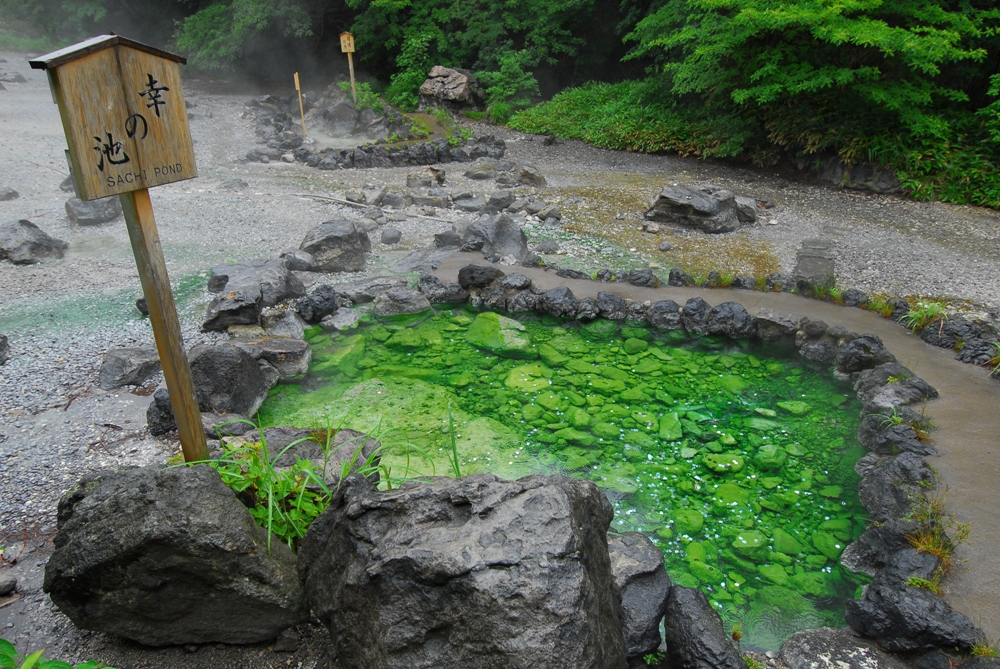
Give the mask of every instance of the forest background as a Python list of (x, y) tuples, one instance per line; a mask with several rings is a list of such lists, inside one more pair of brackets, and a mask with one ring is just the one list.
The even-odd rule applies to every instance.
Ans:
[(433, 64), (473, 69), (486, 89), (487, 120), (526, 131), (584, 140), (601, 147), (745, 161), (759, 165), (819, 163), (835, 155), (849, 165), (865, 162), (893, 169), (909, 195), (1000, 208), (1000, 8), (994, 0), (31, 0), (0, 0), (0, 49), (39, 52), (111, 31), (183, 53), (195, 70), (287, 83), (292, 70), (326, 83), (344, 67), (337, 34), (347, 29), (356, 36), (358, 69), (386, 102), (407, 111), (417, 105), (416, 91)]

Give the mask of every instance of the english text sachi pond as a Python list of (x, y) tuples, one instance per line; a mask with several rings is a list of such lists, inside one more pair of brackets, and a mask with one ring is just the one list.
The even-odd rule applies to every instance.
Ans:
[[(107, 175), (106, 180), (107, 188), (113, 188), (125, 185), (133, 185), (141, 187), (150, 180), (149, 178), (150, 170), (144, 169), (140, 171), (131, 171), (114, 175)], [(180, 163), (176, 163), (172, 165), (166, 165), (152, 168), (152, 174), (154, 179), (159, 183), (161, 178), (184, 173), (184, 166)]]

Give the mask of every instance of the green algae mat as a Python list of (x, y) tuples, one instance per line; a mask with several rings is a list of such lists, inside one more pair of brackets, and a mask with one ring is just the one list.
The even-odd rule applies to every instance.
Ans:
[(382, 475), (389, 482), (427, 475), (455, 475), (454, 452), (461, 475), (486, 471), (509, 479), (536, 473), (559, 473), (591, 480), (605, 490), (616, 511), (611, 531), (642, 531), (662, 550), (673, 582), (703, 590), (729, 626), (740, 623), (748, 646), (773, 650), (798, 629), (843, 625), (844, 602), (866, 581), (838, 566), (838, 556), (865, 528), (853, 466), (864, 453), (856, 439), (860, 407), (847, 385), (837, 383), (827, 369), (809, 367), (786, 350), (753, 348), (749, 343), (652, 330), (604, 320), (583, 324), (531, 316), (519, 320), (460, 309), (365, 323), (349, 333), (331, 334), (314, 327), (308, 334), (314, 353), (309, 373), (300, 383), (277, 386), (259, 412), (264, 426), (347, 427), (371, 433), (385, 444)]

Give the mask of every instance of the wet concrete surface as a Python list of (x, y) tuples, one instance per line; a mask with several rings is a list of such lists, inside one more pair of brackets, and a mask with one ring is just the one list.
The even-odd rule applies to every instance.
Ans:
[[(1000, 638), (1000, 551), (996, 550), (1000, 532), (1000, 519), (994, 487), (1000, 480), (1000, 383), (990, 377), (988, 370), (956, 361), (952, 351), (930, 346), (908, 330), (873, 313), (856, 308), (842, 307), (785, 293), (768, 293), (740, 290), (662, 287), (654, 289), (563, 278), (539, 268), (496, 266), (506, 273), (518, 272), (527, 275), (542, 289), (567, 285), (578, 298), (595, 297), (599, 291), (609, 291), (638, 301), (672, 299), (681, 305), (696, 295), (714, 306), (727, 301), (739, 302), (753, 315), (763, 307), (844, 327), (852, 332), (877, 334), (899, 361), (936, 388), (941, 396), (922, 407), (936, 427), (930, 436), (940, 456), (926, 458), (939, 477), (938, 494), (946, 494), (947, 508), (958, 522), (971, 524), (971, 537), (956, 550), (956, 565), (942, 583), (946, 600), (980, 627), (992, 639)], [(490, 265), (479, 254), (457, 253), (445, 259), (435, 273), (443, 281), (456, 281), (459, 269), (469, 264)]]

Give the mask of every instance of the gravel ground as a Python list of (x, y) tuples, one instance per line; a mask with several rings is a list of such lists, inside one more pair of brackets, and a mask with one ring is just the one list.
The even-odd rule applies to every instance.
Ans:
[[(556, 230), (526, 221), (530, 242), (557, 238), (563, 251), (551, 261), (581, 269), (679, 266), (695, 274), (720, 269), (755, 274), (792, 270), (801, 240), (821, 236), (833, 240), (839, 286), (893, 294), (937, 296), (1000, 309), (1000, 213), (977, 208), (914, 202), (900, 196), (859, 193), (809, 183), (804, 176), (689, 159), (605, 151), (571, 141), (545, 146), (540, 139), (503, 129), (472, 126), (506, 139), (509, 159), (536, 165), (548, 177), (549, 187), (517, 191), (562, 204), (565, 226)], [(45, 555), (51, 548), (55, 505), (62, 492), (81, 474), (111, 465), (141, 464), (162, 461), (178, 450), (175, 441), (153, 439), (143, 430), (147, 396), (125, 392), (107, 393), (96, 388), (98, 367), (109, 346), (152, 345), (151, 331), (132, 304), (140, 289), (123, 221), (83, 228), (68, 221), (59, 184), (66, 176), (62, 127), (42, 73), (28, 69), (23, 54), (0, 53), (0, 68), (25, 74), (28, 83), (8, 84), (0, 96), (0, 182), (21, 192), (20, 199), (0, 203), (0, 221), (27, 217), (50, 234), (71, 243), (65, 259), (23, 268), (0, 262), (0, 332), (9, 335), (12, 357), (0, 370), (0, 544)], [(319, 195), (342, 198), (346, 191), (369, 185), (404, 185), (408, 169), (317, 171), (297, 164), (240, 162), (256, 141), (242, 103), (251, 94), (222, 94), (211, 81), (186, 84), (200, 178), (153, 189), (152, 196), (170, 273), (177, 291), (185, 342), (189, 346), (216, 338), (197, 331), (205, 306), (204, 277), (213, 264), (255, 257), (273, 257), (285, 247), (297, 246), (308, 229), (330, 218), (362, 219), (362, 211), (309, 197)], [(158, 656), (153, 661), (104, 636), (77, 633), (38, 590), (43, 560), (21, 560), (24, 571), (20, 604), (0, 603), (0, 632), (34, 648), (47, 645), (79, 658), (94, 653), (131, 666), (289, 666), (289, 656), (270, 653), (265, 647)], [(710, 182), (775, 203), (759, 226), (716, 237), (678, 229), (652, 235), (638, 231), (645, 203), (665, 184)], [(375, 243), (368, 275), (379, 274), (412, 251), (428, 247), (432, 236), (463, 216), (453, 211), (409, 210), (406, 220), (389, 223), (403, 233), (403, 243), (392, 248)], [(463, 178), (461, 165), (446, 166), (450, 191), (490, 192), (493, 185)], [(321, 629), (302, 630), (320, 651), (296, 659), (303, 666), (326, 666)], [(232, 178), (248, 184), (234, 191), (219, 186)], [(665, 254), (656, 248), (665, 239), (675, 247)], [(333, 282), (351, 277), (321, 277)]]

